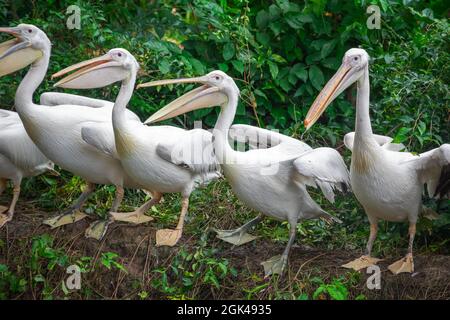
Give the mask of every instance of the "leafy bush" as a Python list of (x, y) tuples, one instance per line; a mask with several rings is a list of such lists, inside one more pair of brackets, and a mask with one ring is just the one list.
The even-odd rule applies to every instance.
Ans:
[[(120, 0), (115, 2), (67, 1), (40, 3), (17, 1), (3, 3), (3, 25), (24, 22), (34, 23), (46, 31), (53, 43), (53, 54), (50, 73), (114, 47), (127, 47), (141, 62), (143, 77), (158, 79), (167, 77), (199, 75), (214, 69), (221, 69), (237, 79), (242, 95), (236, 121), (281, 129), (294, 135), (303, 131), (301, 122), (309, 106), (325, 82), (335, 72), (345, 51), (352, 46), (363, 46), (372, 57), (372, 104), (374, 128), (381, 133), (389, 133), (419, 149), (448, 140), (448, 38), (449, 31), (444, 1), (433, 1), (429, 4), (417, 1), (356, 0), (352, 1), (322, 0), (300, 2), (277, 0), (272, 2), (243, 0), (224, 1), (186, 0), (149, 2)], [(324, 126), (317, 126), (307, 137), (334, 146), (346, 132), (352, 130), (354, 111), (351, 105), (354, 98), (350, 93), (336, 101), (321, 121)], [(174, 89), (162, 88), (159, 93), (149, 89), (136, 91), (129, 106), (144, 118), (191, 87), (178, 86)], [(17, 74), (11, 84), (11, 77), (0, 78), (1, 107), (11, 107), (16, 86), (23, 74)], [(369, 30), (366, 26), (366, 7), (372, 3), (378, 4), (383, 12), (381, 30)], [(74, 3), (82, 9), (81, 30), (69, 30), (65, 28), (65, 9)], [(203, 119), (207, 126), (214, 126), (217, 109), (198, 110), (184, 119), (188, 126), (193, 119)], [(93, 91), (91, 95), (113, 100), (118, 89), (111, 87)], [(40, 87), (39, 92), (53, 90), (47, 81)]]

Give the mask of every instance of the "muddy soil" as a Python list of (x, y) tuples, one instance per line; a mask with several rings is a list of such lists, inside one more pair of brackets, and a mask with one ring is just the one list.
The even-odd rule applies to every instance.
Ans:
[[(146, 287), (149, 299), (168, 298), (167, 294), (151, 285), (152, 281), (161, 274), (153, 271), (159, 268), (165, 268), (172, 263), (174, 258), (183, 246), (188, 251), (199, 244), (196, 236), (184, 235), (177, 246), (172, 248), (154, 246), (156, 227), (150, 222), (145, 225), (133, 226), (122, 224), (115, 224), (111, 226), (105, 238), (100, 242), (84, 238), (84, 231), (92, 220), (86, 219), (74, 224), (52, 230), (40, 222), (54, 213), (46, 212), (39, 208), (31, 201), (20, 201), (17, 207), (17, 213), (13, 221), (0, 230), (0, 263), (8, 266), (11, 271), (21, 270), (29, 263), (32, 239), (46, 233), (52, 235), (55, 240), (53, 248), (61, 248), (73, 259), (85, 256), (93, 257), (95, 263), (103, 252), (114, 252), (119, 254), (121, 263), (126, 267), (128, 273), (102, 268), (84, 275), (83, 283), (92, 293), (89, 298), (136, 299), (139, 291)], [(218, 248), (217, 258), (226, 258), (237, 271), (237, 277), (230, 276), (222, 280), (220, 289), (200, 284), (192, 289), (190, 297), (198, 299), (240, 299), (251, 298), (256, 299), (273, 298), (277, 290), (289, 292), (302, 287), (311, 296), (315, 289), (310, 287), (311, 277), (319, 277), (326, 282), (349, 272), (339, 266), (361, 255), (361, 251), (336, 250), (332, 251), (298, 245), (294, 246), (291, 252), (288, 270), (282, 279), (264, 280), (263, 270), (260, 262), (283, 252), (284, 245), (260, 238), (243, 246), (235, 247), (217, 240), (211, 233), (208, 238), (208, 246)], [(362, 294), (368, 299), (450, 299), (450, 256), (426, 254), (416, 254), (414, 259), (416, 272), (412, 274), (393, 275), (387, 270), (387, 266), (401, 257), (386, 257), (379, 265), (381, 269), (381, 290), (368, 290), (365, 280), (370, 276), (363, 271), (354, 284), (349, 289), (349, 298), (355, 298)], [(55, 288), (60, 291), (59, 284), (68, 275), (61, 269), (55, 268), (52, 274), (47, 273), (47, 281), (54, 284)], [(25, 292), (12, 298), (25, 299), (37, 299), (42, 297), (38, 289), (30, 287)], [(249, 295), (248, 291), (267, 282), (267, 285)], [(70, 298), (83, 298), (83, 295), (71, 294)], [(1, 203), (6, 202), (6, 198), (0, 197)]]

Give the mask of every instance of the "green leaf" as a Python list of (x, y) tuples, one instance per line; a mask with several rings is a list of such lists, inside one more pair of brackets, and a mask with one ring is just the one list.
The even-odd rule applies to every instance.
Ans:
[(317, 299), (319, 295), (325, 291), (325, 287), (321, 286), (319, 287), (315, 290), (315, 291), (313, 295), (313, 299)]
[(422, 121), (420, 121), (417, 128), (421, 136), (422, 135), (425, 133), (426, 129), (426, 124)]
[(303, 64), (299, 63), (296, 63), (292, 68), (290, 72), (296, 75), (296, 77), (304, 82), (306, 82), (308, 78), (308, 73), (306, 69)]
[(162, 74), (166, 74), (170, 72), (170, 63), (166, 58), (162, 59), (158, 65), (158, 67)]
[(234, 68), (241, 74), (243, 74), (244, 70), (244, 65), (242, 61), (236, 60), (234, 60), (231, 62)]
[(277, 54), (272, 54), (270, 58), (271, 58), (271, 60), (276, 62), (279, 63), (286, 63), (287, 61), (281, 56)]
[(380, 3), (382, 8), (384, 12), (387, 12), (387, 10), (389, 6), (388, 1), (386, 0), (379, 0), (379, 4)]
[(256, 37), (257, 41), (263, 45), (268, 45), (270, 41), (270, 38), (268, 34), (267, 33), (259, 32), (257, 34), (256, 32)]
[(384, 57), (384, 59), (387, 64), (391, 64), (395, 59), (395, 57), (389, 54), (386, 54)]
[(229, 42), (227, 43), (226, 43), (223, 49), (223, 58), (228, 61), (229, 60), (235, 55), (235, 48), (233, 44), (234, 43)]
[(226, 72), (230, 69), (229, 68), (227, 64), (225, 63), (218, 63), (218, 66), (221, 71)]
[(256, 23), (258, 27), (258, 28), (262, 29), (266, 27), (270, 20), (269, 14), (264, 10), (262, 10), (258, 12), (256, 16)]
[(337, 42), (336, 40), (332, 40), (327, 42), (322, 46), (321, 53), (321, 58), (323, 59), (329, 55), (333, 50)]
[(280, 33), (282, 29), (282, 24), (279, 22), (273, 22), (269, 24), (269, 28), (271, 29), (275, 36), (278, 36)]
[(278, 66), (278, 65), (271, 61), (267, 61), (267, 63), (269, 67), (270, 72), (273, 79), (276, 79), (277, 76), (279, 71)]
[(286, 92), (289, 92), (291, 88), (291, 86), (287, 77), (283, 77), (285, 78), (281, 79), (279, 83), (281, 88)]
[(254, 92), (255, 94), (268, 100), (268, 99), (265, 93), (262, 91), (258, 89), (255, 89)]
[(300, 21), (304, 23), (309, 23), (313, 22), (313, 16), (310, 14), (302, 14), (298, 15), (299, 22)]
[(310, 0), (309, 2), (312, 9), (314, 13), (318, 16), (322, 15), (323, 11), (324, 13), (326, 2), (327, 4), (327, 0)]
[(346, 290), (347, 289), (343, 288), (345, 290), (339, 290), (339, 288), (333, 286), (329, 286), (327, 289), (328, 293), (333, 300), (345, 300), (346, 298)]
[(330, 57), (325, 59), (321, 62), (322, 66), (323, 66), (327, 68), (332, 70), (336, 70), (339, 68), (340, 62), (336, 57)]
[(45, 282), (45, 279), (43, 275), (39, 274), (35, 275), (33, 279), (35, 283)]
[(203, 75), (205, 72), (205, 66), (198, 60), (194, 58), (190, 58), (191, 65), (192, 65), (195, 72), (197, 74)]
[(288, 80), (291, 85), (296, 85), (296, 84), (298, 80), (297, 76), (294, 73), (290, 72), (289, 71)]
[(281, 14), (281, 10), (280, 9), (277, 5), (273, 4), (269, 7), (269, 11), (270, 19), (274, 20), (278, 18)]
[(285, 19), (289, 26), (293, 28), (294, 29), (299, 29), (303, 27), (304, 22), (301, 21), (301, 15), (297, 14), (290, 14), (286, 15)]
[(411, 128), (404, 127), (400, 128), (393, 141), (395, 143), (399, 143), (404, 142), (408, 137), (408, 133), (413, 129)]
[(200, 119), (204, 117), (213, 111), (215, 109), (209, 108), (203, 108), (205, 109), (200, 109), (196, 110), (193, 112), (195, 119)]
[(289, 0), (276, 0), (276, 2), (283, 12), (284, 13), (290, 12), (289, 11), (290, 7), (289, 4)]
[(321, 57), (320, 52), (313, 52), (306, 57), (305, 61), (307, 65), (311, 65), (321, 60)]
[(300, 96), (304, 94), (302, 93), (304, 93), (306, 89), (305, 85), (301, 85), (296, 91), (294, 95), (295, 98)]
[(320, 91), (322, 88), (323, 83), (324, 85), (324, 76), (320, 68), (315, 65), (312, 65), (309, 70), (309, 76), (311, 83), (313, 86), (315, 88)]
[(297, 300), (309, 300), (308, 294), (307, 293), (304, 293), (300, 294), (297, 298)]

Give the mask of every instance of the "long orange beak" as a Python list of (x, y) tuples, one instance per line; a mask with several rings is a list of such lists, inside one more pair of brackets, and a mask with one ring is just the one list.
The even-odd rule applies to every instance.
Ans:
[(1, 32), (13, 35), (16, 39), (9, 40), (0, 44), (0, 77), (14, 72), (18, 70), (22, 69), (29, 65), (38, 59), (42, 57), (42, 51), (31, 47), (31, 43), (27, 41), (20, 38), (20, 33), (19, 29), (14, 27), (10, 28), (0, 28), (0, 32)]
[(154, 123), (155, 122), (169, 119), (182, 114), (195, 110), (217, 106), (221, 105), (227, 101), (229, 98), (216, 87), (207, 85), (207, 77), (197, 77), (195, 78), (186, 78), (162, 80), (145, 83), (138, 85), (137, 88), (174, 84), (187, 83), (199, 83), (203, 85), (192, 90), (181, 96), (159, 110), (144, 122), (146, 124)]
[(20, 33), (19, 29), (15, 27), (0, 27), (0, 32), (5, 33), (6, 33), (10, 34), (16, 37), (19, 37)]
[(304, 120), (304, 124), (307, 130), (312, 127), (331, 103), (335, 97), (336, 92), (340, 89), (343, 84), (343, 81), (351, 69), (351, 67), (345, 64), (343, 64), (336, 73), (329, 81), (322, 90), (316, 98), (309, 110)]
[(73, 73), (62, 79), (54, 85), (55, 87), (60, 86), (77, 78), (87, 73), (106, 66), (111, 66), (112, 59), (108, 54), (103, 56), (87, 60), (73, 65), (63, 69), (52, 75), (51, 78), (52, 79), (63, 76), (64, 75), (75, 70), (78, 70)]

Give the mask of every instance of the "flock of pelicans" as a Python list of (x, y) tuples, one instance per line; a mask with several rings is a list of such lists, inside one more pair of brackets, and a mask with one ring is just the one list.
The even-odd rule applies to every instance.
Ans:
[[(31, 65), (16, 91), (15, 106), (17, 113), (0, 109), (0, 195), (6, 188), (8, 179), (13, 182), (13, 200), (8, 208), (0, 207), (0, 227), (12, 220), (22, 178), (49, 171), (55, 173), (53, 163), (83, 178), (88, 184), (76, 202), (62, 213), (43, 222), (53, 228), (78, 221), (87, 216), (80, 209), (97, 184), (115, 185), (116, 194), (107, 220), (96, 220), (86, 231), (86, 236), (101, 240), (111, 222), (120, 221), (137, 224), (153, 220), (145, 212), (160, 201), (164, 193), (182, 193), (182, 207), (177, 228), (157, 230), (156, 245), (174, 246), (180, 239), (191, 193), (196, 187), (224, 175), (241, 201), (262, 214), (235, 230), (216, 230), (219, 238), (235, 245), (241, 245), (255, 238), (246, 232), (266, 215), (290, 223), (290, 239), (283, 253), (263, 263), (266, 275), (282, 273), (287, 263), (288, 253), (295, 239), (297, 223), (305, 219), (318, 218), (340, 222), (321, 208), (308, 194), (307, 186), (319, 187), (329, 201), (334, 202), (334, 191), (350, 187), (365, 210), (370, 222), (370, 234), (365, 255), (343, 266), (357, 270), (376, 264), (379, 260), (370, 254), (376, 236), (378, 220), (409, 221), (409, 245), (407, 255), (388, 267), (393, 273), (412, 272), (414, 268), (412, 251), (417, 219), (422, 210), (422, 196), (425, 183), (430, 196), (449, 197), (450, 145), (446, 144), (420, 155), (404, 152), (404, 145), (392, 143), (392, 138), (373, 134), (369, 116), (369, 55), (362, 49), (351, 49), (346, 52), (341, 66), (317, 97), (303, 122), (308, 130), (336, 97), (352, 84), (357, 83), (357, 98), (355, 131), (344, 136), (345, 145), (352, 151), (350, 174), (339, 152), (330, 148), (313, 149), (302, 141), (271, 131), (247, 125), (232, 125), (239, 98), (239, 90), (232, 78), (219, 70), (200, 77), (157, 81), (141, 84), (137, 88), (183, 83), (199, 83), (199, 87), (185, 94), (158, 111), (143, 123), (126, 107), (133, 93), (139, 65), (131, 53), (123, 49), (113, 49), (102, 56), (76, 64), (58, 72), (53, 77), (66, 76), (54, 85), (63, 88), (87, 89), (103, 87), (121, 81), (120, 92), (114, 102), (61, 93), (43, 93), (38, 104), (33, 103), (33, 94), (45, 77), (51, 54), (51, 43), (43, 31), (33, 25), (21, 24), (16, 27), (0, 28), (0, 32), (12, 35), (14, 39), (0, 44), (0, 77)], [(186, 130), (171, 126), (148, 126), (148, 124), (172, 118), (190, 111), (220, 105), (221, 111), (212, 133), (202, 129)], [(144, 189), (151, 193), (151, 199), (133, 212), (124, 213), (117, 212), (124, 195), (124, 188)], [(229, 144), (231, 134), (248, 143), (251, 150), (237, 151)]]

